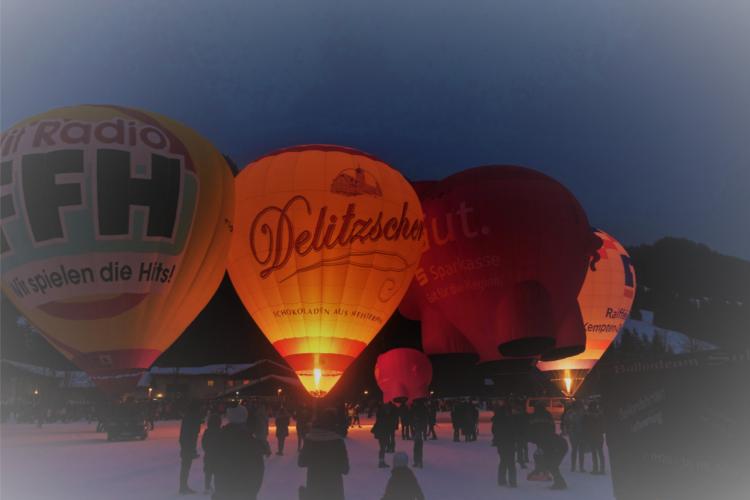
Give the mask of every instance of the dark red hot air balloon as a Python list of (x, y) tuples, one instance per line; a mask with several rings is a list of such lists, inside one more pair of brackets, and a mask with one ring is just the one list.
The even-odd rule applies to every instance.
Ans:
[[(473, 346), (444, 316), (439, 307), (431, 304), (426, 300), (423, 288), (417, 283), (423, 279), (423, 266), (417, 269), (421, 276), (413, 280), (406, 294), (399, 305), (399, 312), (408, 319), (421, 321), (422, 346), (424, 353), (431, 356), (438, 355), (449, 355), (458, 354), (471, 356), (476, 354)], [(438, 181), (417, 181), (411, 183), (421, 200), (427, 199), (433, 187), (438, 185)], [(431, 214), (425, 213), (425, 224), (436, 217), (440, 217), (444, 214)], [(426, 252), (422, 257), (422, 262), (429, 261), (430, 256)]]
[(375, 367), (375, 377), (378, 385), (383, 393), (383, 402), (389, 402), (393, 401), (400, 402), (429, 397), (429, 386), (432, 379), (432, 367), (428, 358), (423, 352), (409, 348), (396, 348), (379, 355)]
[[(553, 347), (561, 334), (567, 337), (566, 345), (586, 345), (577, 299), (590, 260), (602, 242), (590, 232), (587, 217), (575, 197), (557, 181), (531, 169), (513, 166), (486, 166), (463, 171), (430, 186), (422, 199), (428, 242), (406, 303), (406, 313), (418, 309), (423, 322), (426, 305), (436, 308), (442, 317), (468, 340), (483, 361), (500, 359), (500, 355), (518, 357), (535, 356)], [(575, 336), (581, 337), (581, 342), (575, 343)]]

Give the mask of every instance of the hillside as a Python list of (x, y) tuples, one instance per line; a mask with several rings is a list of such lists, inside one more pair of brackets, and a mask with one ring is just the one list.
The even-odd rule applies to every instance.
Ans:
[(628, 248), (637, 273), (638, 289), (633, 307), (634, 312), (643, 309), (655, 312), (654, 323), (660, 327), (683, 332), (692, 337), (706, 341), (726, 349), (740, 349), (750, 347), (750, 262), (717, 253), (706, 246), (688, 240), (675, 238), (664, 238), (652, 244)]

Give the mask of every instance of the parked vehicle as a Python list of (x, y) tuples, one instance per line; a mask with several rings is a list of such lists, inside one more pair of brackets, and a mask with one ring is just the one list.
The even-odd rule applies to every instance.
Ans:
[(106, 424), (107, 439), (110, 441), (132, 439), (144, 440), (148, 437), (149, 429), (149, 424), (143, 417), (136, 418), (124, 418), (112, 420)]

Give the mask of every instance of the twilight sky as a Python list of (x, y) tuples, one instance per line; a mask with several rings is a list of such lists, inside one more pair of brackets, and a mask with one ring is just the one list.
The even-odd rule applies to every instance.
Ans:
[(537, 168), (566, 184), (583, 204), (592, 222), (628, 244), (649, 242), (666, 235), (689, 237), (725, 253), (750, 259), (750, 7), (748, 0), (405, 0), (102, 1), (2, 0), (0, 11), (0, 115), (3, 130), (22, 118), (56, 107), (84, 103), (111, 103), (145, 108), (177, 119), (196, 129), (242, 165), (269, 150), (301, 143), (334, 143), (356, 147), (381, 157), (412, 179), (437, 179), (468, 167), (492, 163), (515, 163)]

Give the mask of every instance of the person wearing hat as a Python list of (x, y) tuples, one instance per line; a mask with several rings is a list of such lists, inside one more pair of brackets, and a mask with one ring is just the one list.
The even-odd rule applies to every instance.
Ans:
[(389, 480), (382, 500), (425, 500), (424, 495), (413, 472), (408, 466), (408, 455), (403, 452), (396, 452), (393, 457), (393, 466)]
[(349, 461), (345, 443), (342, 437), (337, 431), (339, 427), (336, 409), (330, 408), (319, 414), (304, 441), (303, 447), (298, 457), (298, 466), (307, 468), (306, 485), (299, 488), (299, 496), (300, 500), (344, 500), (343, 476), (349, 472)]
[(256, 500), (263, 481), (264, 471), (264, 456), (270, 456), (270, 449), (267, 442), (256, 437), (247, 425), (248, 413), (244, 406), (229, 407), (226, 414), (228, 422), (221, 430), (216, 451), (215, 490), (212, 500)]

